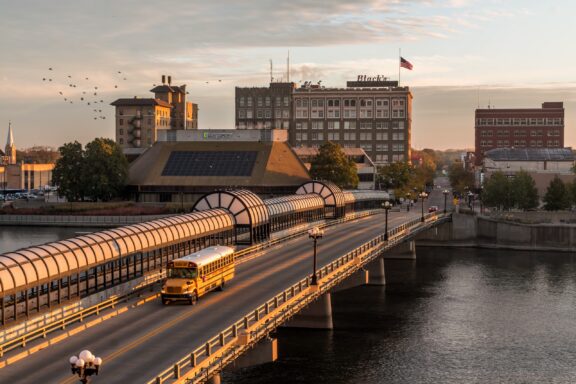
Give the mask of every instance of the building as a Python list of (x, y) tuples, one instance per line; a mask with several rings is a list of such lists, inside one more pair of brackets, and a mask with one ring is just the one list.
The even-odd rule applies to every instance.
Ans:
[(289, 129), (292, 118), (292, 93), (296, 85), (291, 82), (271, 82), (268, 87), (235, 87), (235, 123), (236, 129), (242, 130), (247, 129)]
[(477, 164), (481, 164), (486, 151), (497, 148), (564, 148), (564, 111), (563, 102), (543, 102), (542, 108), (500, 109), (491, 108), (475, 110), (475, 154)]
[(201, 141), (158, 141), (130, 165), (128, 191), (133, 200), (145, 202), (162, 202), (187, 203), (194, 202), (204, 194), (217, 190), (236, 189), (248, 189), (264, 198), (295, 193), (300, 185), (311, 180), (308, 171), (290, 147), (285, 141), (269, 140), (250, 140), (238, 141), (224, 140), (220, 137), (215, 136)]
[(171, 84), (171, 76), (162, 75), (162, 84), (153, 88), (154, 98), (121, 98), (111, 103), (116, 109), (115, 117), (116, 125), (116, 141), (122, 148), (126, 155), (139, 155), (156, 142), (158, 129), (198, 129), (198, 106), (186, 100), (187, 93), (186, 85), (176, 86)]
[(308, 82), (297, 88), (291, 83), (271, 83), (268, 88), (236, 88), (236, 127), (240, 129), (289, 127), (289, 143), (294, 147), (317, 147), (326, 141), (333, 141), (345, 148), (362, 148), (377, 165), (400, 161), (409, 161), (411, 148), (411, 117), (412, 95), (408, 87), (398, 87), (398, 82), (379, 77), (369, 78), (365, 76), (359, 76), (357, 81), (349, 81), (346, 88), (330, 88)]
[(0, 188), (2, 193), (9, 191), (27, 191), (43, 189), (47, 186), (52, 184), (52, 172), (54, 168), (55, 164), (45, 164), (17, 163), (16, 156), (16, 147), (11, 124), (9, 124), (7, 139), (5, 150), (0, 167)]
[(576, 176), (573, 171), (575, 162), (575, 158), (571, 148), (497, 148), (485, 152), (483, 162), (483, 166), (484, 178), (488, 178), (495, 172), (501, 172), (512, 178), (518, 171), (526, 171), (535, 181), (540, 197), (543, 197), (551, 180), (557, 176), (565, 182), (573, 182)]
[(164, 129), (158, 130), (157, 141), (162, 142), (196, 142), (200, 141), (209, 142), (220, 142), (224, 141), (243, 142), (271, 142), (275, 141), (284, 142), (288, 142), (288, 131), (279, 129), (264, 130), (266, 129), (258, 130), (254, 129), (248, 130), (222, 129), (213, 129), (205, 130), (201, 129), (195, 130), (169, 130)]
[[(375, 189), (376, 174), (377, 170), (375, 165), (362, 148), (342, 148), (347, 158), (353, 160), (356, 166), (359, 179), (359, 183), (357, 189), (362, 190), (371, 190)], [(294, 151), (309, 171), (310, 169), (311, 163), (318, 154), (320, 149), (316, 147), (294, 147)]]

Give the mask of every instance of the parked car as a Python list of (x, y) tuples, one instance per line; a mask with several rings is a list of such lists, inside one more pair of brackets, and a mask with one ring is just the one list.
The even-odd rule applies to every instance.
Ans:
[(438, 211), (438, 206), (437, 206), (433, 205), (435, 206), (431, 206), (428, 208), (428, 212), (434, 212)]

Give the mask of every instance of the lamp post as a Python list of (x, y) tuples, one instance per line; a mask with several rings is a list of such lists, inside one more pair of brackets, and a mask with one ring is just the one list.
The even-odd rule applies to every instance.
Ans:
[(470, 191), (468, 193), (468, 204), (469, 208), (473, 210), (473, 199), (474, 193)]
[(388, 211), (391, 209), (392, 205), (389, 201), (384, 201), (386, 202), (382, 203), (382, 207), (385, 211), (385, 228), (384, 241), (388, 241)]
[(444, 196), (444, 212), (446, 215), (447, 211), (447, 196), (449, 193), (450, 192), (446, 189), (442, 192)]
[(78, 375), (81, 383), (85, 384), (89, 383), (91, 375), (98, 375), (100, 367), (102, 364), (102, 360), (100, 357), (96, 357), (88, 350), (83, 350), (78, 356), (74, 356), (70, 357), (69, 362), (71, 366), (71, 370), (73, 375)]
[(317, 227), (314, 227), (308, 231), (309, 237), (313, 239), (313, 271), (311, 285), (316, 286), (318, 285), (317, 278), (316, 269), (317, 271), (317, 241), (318, 239), (323, 237), (324, 231)]
[(406, 193), (407, 205), (407, 212), (411, 211), (410, 210), (410, 206), (412, 199), (411, 200), (411, 195), (410, 193)]
[(429, 195), (425, 192), (423, 191), (418, 195), (421, 199), (421, 222), (423, 222), (425, 221), (424, 214), (424, 201), (427, 197)]

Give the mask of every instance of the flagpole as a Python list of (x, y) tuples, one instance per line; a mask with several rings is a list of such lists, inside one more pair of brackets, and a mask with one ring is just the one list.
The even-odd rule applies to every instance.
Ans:
[(401, 68), (400, 64), (401, 56), (401, 48), (399, 48), (399, 55), (398, 62), (399, 70), (399, 74), (398, 87), (402, 86), (401, 85), (400, 83), (401, 77)]

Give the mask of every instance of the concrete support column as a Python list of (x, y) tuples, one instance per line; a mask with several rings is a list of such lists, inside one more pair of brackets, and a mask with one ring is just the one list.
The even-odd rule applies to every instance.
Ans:
[(369, 280), (368, 285), (386, 285), (384, 259), (380, 257), (374, 261), (367, 265), (367, 267), (369, 274)]
[(369, 282), (369, 272), (363, 269), (356, 272), (349, 277), (337, 286), (331, 289), (331, 293), (335, 293), (360, 286), (367, 285)]
[(410, 240), (412, 241), (404, 242), (391, 249), (387, 251), (383, 254), (384, 259), (407, 259), (411, 260), (416, 259), (416, 245), (414, 240)]
[(252, 349), (240, 356), (232, 363), (231, 368), (233, 370), (267, 363), (276, 361), (278, 357), (277, 339), (265, 338), (257, 343)]
[(327, 329), (333, 329), (331, 298), (330, 293), (326, 293), (320, 297), (299, 313), (295, 315), (292, 319), (285, 324), (284, 327), (293, 328)]
[(217, 374), (213, 376), (207, 381), (207, 384), (221, 384), (221, 378), (220, 374)]

